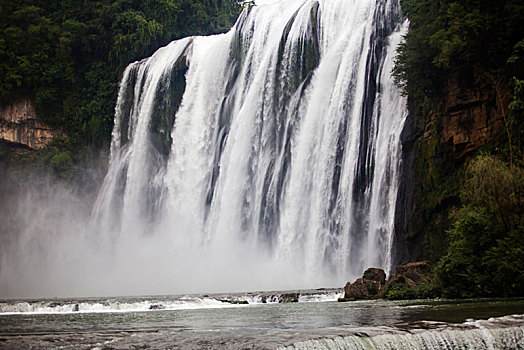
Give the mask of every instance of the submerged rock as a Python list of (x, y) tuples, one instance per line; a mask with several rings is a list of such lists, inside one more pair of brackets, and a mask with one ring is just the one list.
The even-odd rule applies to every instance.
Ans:
[(354, 301), (357, 299), (353, 298), (338, 298), (338, 300), (336, 301), (341, 302), (347, 302)]
[(223, 299), (218, 300), (223, 303), (225, 303), (241, 305), (249, 304), (249, 302), (245, 300), (237, 300)]

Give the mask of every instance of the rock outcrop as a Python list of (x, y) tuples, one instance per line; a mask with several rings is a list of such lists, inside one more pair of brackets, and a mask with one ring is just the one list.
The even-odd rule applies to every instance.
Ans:
[(446, 83), (442, 85), (443, 93), (442, 106), (435, 106), (433, 110), (410, 114), (405, 126), (402, 137), (403, 156), (395, 219), (394, 263), (428, 260), (436, 263), (446, 252), (448, 247), (447, 232), (452, 223), (450, 213), (453, 208), (460, 204), (460, 188), (464, 166), (483, 147), (489, 144), (495, 146), (507, 138), (504, 117), (508, 112), (508, 106), (512, 94), (508, 87), (500, 86), (495, 77), (476, 77), (477, 82), (467, 82), (457, 75), (446, 76)]
[(412, 281), (416, 285), (429, 282), (433, 279), (432, 267), (429, 262), (425, 261), (420, 262), (416, 262), (398, 266), (396, 269), (396, 273), (391, 277), (401, 275)]
[(414, 297), (418, 297), (415, 290), (418, 286), (429, 283), (434, 279), (431, 263), (423, 261), (398, 266), (395, 273), (386, 281), (386, 277), (385, 273), (382, 269), (372, 268), (368, 269), (364, 272), (363, 277), (358, 279), (353, 283), (348, 282), (344, 288), (344, 298), (339, 298), (339, 302), (352, 301), (360, 299), (377, 299), (381, 297), (388, 297), (388, 292), (395, 289), (409, 290), (412, 292), (405, 294)]
[(386, 276), (385, 272), (381, 269), (375, 268), (368, 268), (364, 273), (363, 277), (358, 279), (353, 283), (348, 282), (344, 288), (344, 299), (339, 301), (343, 301), (359, 299), (372, 299), (377, 297), (379, 292), (383, 286), (386, 280)]
[(8, 106), (0, 106), (0, 139), (12, 143), (33, 149), (40, 149), (50, 142), (53, 138), (62, 135), (61, 131), (56, 130), (37, 120), (35, 108), (34, 104), (29, 99), (25, 99)]
[[(445, 105), (445, 112), (442, 119), (441, 143), (449, 145), (455, 158), (467, 160), (474, 152), (489, 141), (493, 139), (497, 133), (504, 129), (503, 112), (497, 104), (497, 97), (494, 90), (485, 85), (479, 85), (467, 88), (463, 87), (457, 82), (457, 77), (449, 78), (447, 89), (448, 91), (446, 98)], [(503, 105), (509, 104), (509, 101), (503, 101)]]
[(434, 278), (432, 265), (426, 261), (422, 261), (398, 266), (396, 269), (396, 273), (389, 278), (381, 292), (382, 296), (389, 299), (401, 299), (422, 298), (431, 297), (432, 292), (426, 291), (421, 291), (419, 287), (424, 285), (429, 286)]

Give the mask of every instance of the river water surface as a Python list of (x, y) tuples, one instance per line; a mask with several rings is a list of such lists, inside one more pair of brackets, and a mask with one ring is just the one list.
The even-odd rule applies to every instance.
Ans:
[[(279, 293), (184, 296), (169, 296), (35, 300), (0, 301), (0, 348), (123, 349), (151, 348), (190, 349), (275, 349), (281, 347), (304, 349), (359, 349), (372, 348), (403, 349), (407, 348), (492, 349), (524, 349), (524, 300), (475, 300), (457, 301), (451, 300), (417, 301), (360, 301), (344, 303), (335, 302), (339, 291), (301, 291), (297, 302), (278, 303), (296, 292), (287, 295)], [(249, 302), (245, 304), (233, 304), (232, 302)]]

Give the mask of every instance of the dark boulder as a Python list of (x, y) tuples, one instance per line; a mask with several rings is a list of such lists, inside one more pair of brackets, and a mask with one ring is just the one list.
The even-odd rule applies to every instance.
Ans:
[(371, 299), (376, 298), (381, 287), (383, 285), (377, 281), (360, 278), (353, 283), (347, 283), (344, 289), (345, 294), (344, 297), (346, 299)]
[(417, 291), (417, 287), (432, 282), (434, 278), (431, 266), (429, 262), (423, 261), (401, 265), (396, 268), (396, 274), (390, 276), (386, 282), (386, 274), (382, 269), (374, 268), (369, 268), (364, 272), (363, 277), (358, 279), (353, 283), (348, 282), (344, 288), (344, 298), (340, 298), (339, 301), (350, 301), (360, 299), (375, 299), (380, 297), (391, 298), (411, 298), (418, 296)]
[(161, 304), (153, 304), (149, 306), (149, 310), (161, 310), (166, 309), (164, 308), (166, 307)]

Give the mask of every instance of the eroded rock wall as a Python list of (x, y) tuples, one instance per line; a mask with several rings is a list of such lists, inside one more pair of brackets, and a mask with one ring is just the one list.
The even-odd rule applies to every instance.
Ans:
[(488, 83), (466, 84), (455, 77), (449, 77), (445, 88), (446, 92), (441, 111), (435, 111), (422, 116), (411, 113), (403, 134), (403, 169), (402, 182), (399, 191), (399, 203), (396, 217), (397, 255), (396, 264), (412, 261), (428, 260), (434, 262), (447, 252), (448, 230), (452, 222), (449, 214), (452, 208), (460, 204), (460, 189), (464, 174), (464, 166), (480, 149), (489, 144), (494, 145), (505, 137), (504, 111), (510, 100), (497, 95), (495, 88)]
[(52, 128), (37, 120), (35, 107), (31, 100), (27, 99), (23, 99), (16, 103), (6, 106), (0, 106), (0, 139), (33, 149), (40, 149), (50, 142), (53, 138), (62, 135), (60, 131)]
[[(456, 77), (451, 77), (448, 82), (447, 93), (445, 104), (445, 112), (442, 118), (442, 130), (440, 136), (440, 143), (449, 145), (454, 158), (466, 161), (482, 146), (495, 138), (504, 128), (503, 111), (497, 101), (497, 97), (494, 89), (484, 84), (480, 84), (476, 86), (467, 88), (461, 87)], [(509, 104), (509, 100), (502, 102), (503, 106)]]

